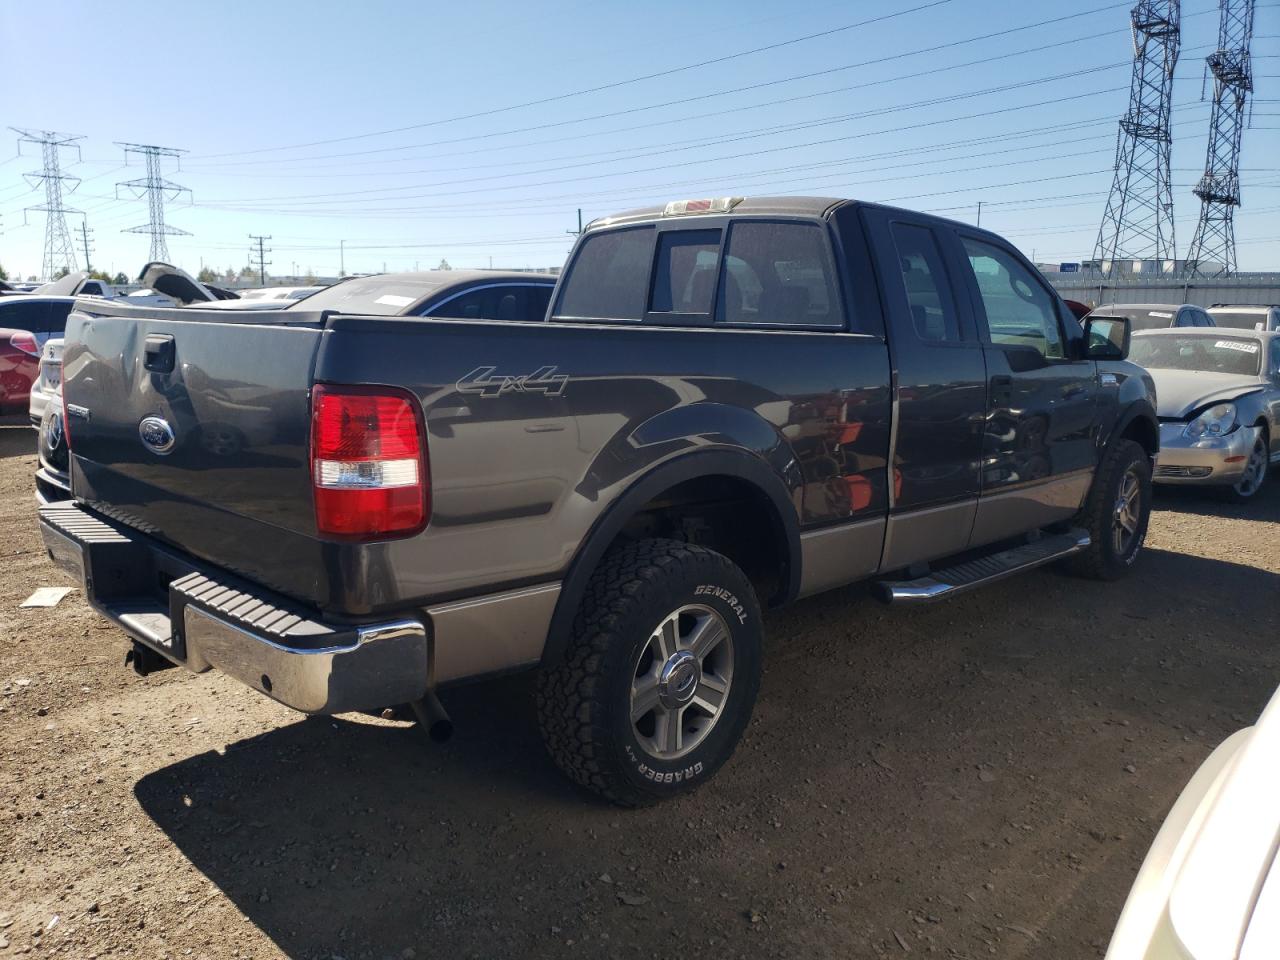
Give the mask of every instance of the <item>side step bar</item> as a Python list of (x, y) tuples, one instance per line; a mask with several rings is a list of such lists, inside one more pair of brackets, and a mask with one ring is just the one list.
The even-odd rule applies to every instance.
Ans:
[(945, 568), (915, 579), (902, 581), (877, 581), (873, 587), (874, 595), (884, 603), (915, 605), (939, 601), (1078, 553), (1088, 548), (1091, 542), (1088, 533), (1081, 529), (1073, 529), (1063, 534), (1044, 537), (1039, 540)]

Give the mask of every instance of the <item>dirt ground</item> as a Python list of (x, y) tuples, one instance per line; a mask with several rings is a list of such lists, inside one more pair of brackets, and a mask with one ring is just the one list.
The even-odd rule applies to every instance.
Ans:
[(1142, 856), (1176, 794), (1215, 744), (1254, 718), (1280, 680), (1280, 481), (1246, 510), (1196, 495), (1159, 495), (1145, 555), (1130, 581), (1108, 586), (1038, 571), (928, 610), (891, 613), (855, 587), (806, 601), (771, 617), (761, 703), (735, 758), (700, 792), (659, 808), (623, 813), (575, 791), (553, 769), (536, 735), (525, 677), (454, 691), (444, 698), (458, 729), (448, 746), (431, 746), (405, 726), (357, 717), (307, 720), (221, 676), (172, 670), (144, 680), (123, 669), (124, 638), (71, 595), (52, 611), (17, 608), (36, 587), (65, 583), (42, 552), (31, 497), (33, 431), (16, 422), (0, 435), (0, 956), (357, 959), (479, 957), (837, 957), (1072, 958), (1101, 956)]

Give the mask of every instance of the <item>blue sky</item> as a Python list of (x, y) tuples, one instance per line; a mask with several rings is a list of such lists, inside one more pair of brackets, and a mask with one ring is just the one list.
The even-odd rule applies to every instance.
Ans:
[[(156, 144), (188, 150), (165, 174), (192, 191), (168, 207), (167, 220), (193, 235), (170, 238), (170, 258), (190, 270), (246, 264), (250, 234), (271, 234), (271, 272), (337, 273), (342, 240), (347, 271), (426, 268), (444, 259), (457, 266), (543, 266), (562, 263), (580, 206), (585, 219), (679, 197), (780, 193), (853, 196), (973, 219), (982, 200), (982, 220), (1043, 262), (1090, 256), (1110, 183), (1116, 124), (1126, 105), (1131, 52), (1127, 3), (975, 2), (971, 0), (886, 0), (882, 2), (598, 2), (551, 0), (537, 4), (475, 0), (466, 4), (362, 2), (175, 4), (50, 0), (38, 5), (0, 2), (0, 264), (24, 275), (39, 271), (45, 216), (22, 211), (43, 199), (21, 180), (39, 158), (20, 155), (10, 125), (83, 135), (79, 162), (68, 152), (65, 172), (84, 179), (66, 203), (86, 212), (97, 267), (134, 274), (148, 257), (148, 237), (119, 231), (147, 221), (146, 204), (114, 184), (143, 175), (136, 157), (128, 167), (115, 140)], [(1244, 207), (1236, 216), (1242, 269), (1280, 268), (1280, 5), (1261, 0), (1256, 18), (1254, 119), (1243, 146)], [(1202, 60), (1217, 39), (1217, 5), (1211, 0), (1184, 0), (1182, 54), (1175, 91), (1173, 176), (1180, 252), (1191, 239), (1199, 204), (1190, 191), (1203, 166), (1209, 108), (1201, 99)]]

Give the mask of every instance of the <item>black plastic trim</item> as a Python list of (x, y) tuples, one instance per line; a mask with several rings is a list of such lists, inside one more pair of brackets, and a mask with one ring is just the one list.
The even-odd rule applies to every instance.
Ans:
[(728, 451), (707, 451), (688, 454), (660, 465), (631, 486), (598, 518), (569, 566), (551, 622), (542, 659), (542, 664), (557, 663), (566, 648), (575, 616), (590, 577), (617, 536), (646, 503), (662, 492), (688, 480), (709, 476), (732, 476), (750, 482), (769, 498), (773, 505), (774, 537), (785, 545), (785, 586), (775, 605), (789, 602), (798, 595), (801, 575), (799, 523), (783, 482), (765, 462), (748, 454)]

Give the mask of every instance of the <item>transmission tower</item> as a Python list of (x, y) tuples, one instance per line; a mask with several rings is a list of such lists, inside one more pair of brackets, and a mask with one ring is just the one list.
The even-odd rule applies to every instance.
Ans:
[(79, 159), (79, 146), (74, 142), (84, 138), (77, 136), (64, 135), (49, 131), (36, 131), (10, 127), (19, 135), (19, 153), (23, 143), (40, 145), (43, 163), (41, 171), (28, 173), (23, 176), (34, 189), (43, 182), (45, 193), (45, 204), (25, 209), (32, 212), (43, 212), (47, 213), (42, 269), (44, 279), (53, 279), (59, 270), (73, 271), (77, 269), (74, 241), (66, 220), (67, 214), (80, 215), (81, 211), (65, 207), (63, 203), (64, 184), (71, 184), (65, 192), (72, 193), (81, 181), (78, 177), (62, 174), (60, 168), (61, 150), (74, 148)]
[[(267, 282), (265, 267), (273, 262), (265, 260), (265, 254), (271, 252), (271, 248), (264, 248), (265, 241), (270, 240), (272, 236), (248, 235), (251, 241), (250, 255), (251, 260), (256, 257), (258, 264), (258, 272), (260, 284), (265, 287)], [(256, 243), (256, 250), (253, 248)]]
[(1174, 71), (1180, 48), (1180, 0), (1140, 0), (1130, 12), (1134, 52), (1129, 108), (1119, 125), (1114, 178), (1095, 249), (1095, 258), (1110, 273), (1117, 259), (1173, 259), (1176, 255), (1170, 167), (1171, 134), (1170, 119)]
[(1202, 201), (1198, 224), (1187, 255), (1187, 269), (1190, 274), (1229, 275), (1235, 272), (1237, 263), (1234, 230), (1234, 211), (1241, 203), (1239, 160), (1247, 99), (1253, 88), (1250, 50), (1254, 16), (1254, 0), (1220, 0), (1220, 25), (1217, 49), (1206, 58), (1207, 67), (1214, 77), (1214, 89), (1205, 173), (1193, 191)]
[(163, 178), (160, 158), (167, 157), (177, 158), (188, 151), (158, 146), (116, 142), (124, 149), (127, 163), (130, 154), (141, 154), (146, 160), (146, 177), (116, 184), (117, 199), (121, 187), (130, 190), (135, 198), (141, 198), (145, 193), (149, 204), (149, 224), (121, 230), (127, 233), (147, 233), (151, 236), (150, 261), (168, 261), (167, 235), (190, 236), (190, 232), (165, 224), (164, 202), (176, 200), (183, 192), (190, 194), (190, 189)]

